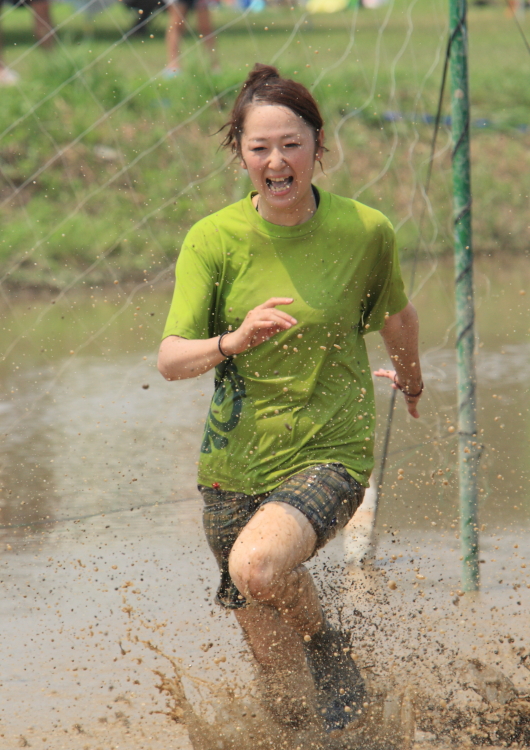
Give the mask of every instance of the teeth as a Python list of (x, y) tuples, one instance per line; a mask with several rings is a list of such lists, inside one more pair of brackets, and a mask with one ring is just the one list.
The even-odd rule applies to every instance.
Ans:
[(289, 186), (292, 182), (293, 177), (289, 176), (284, 178), (267, 178), (266, 181), (271, 189), (280, 188), (285, 188)]

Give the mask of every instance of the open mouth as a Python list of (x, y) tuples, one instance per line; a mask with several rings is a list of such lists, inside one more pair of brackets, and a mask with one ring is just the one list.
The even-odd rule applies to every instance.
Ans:
[(281, 194), (289, 189), (293, 181), (293, 177), (290, 176), (285, 178), (279, 179), (273, 179), (267, 178), (266, 183), (270, 191), (274, 194)]

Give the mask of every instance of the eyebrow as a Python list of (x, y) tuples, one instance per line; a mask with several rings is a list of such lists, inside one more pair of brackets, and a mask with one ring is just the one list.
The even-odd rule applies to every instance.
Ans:
[[(299, 133), (288, 133), (281, 136), (279, 137), (285, 139), (295, 138), (298, 138), (302, 135)], [(255, 137), (253, 138), (249, 138), (249, 141), (256, 142), (264, 142), (270, 139), (266, 137)]]

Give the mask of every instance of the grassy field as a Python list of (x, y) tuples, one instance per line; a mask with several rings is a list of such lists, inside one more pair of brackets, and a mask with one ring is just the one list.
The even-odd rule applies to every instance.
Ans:
[[(30, 14), (25, 9), (4, 11), (3, 26), (7, 61), (21, 74), (21, 86), (1, 90), (0, 125), (0, 277), (9, 288), (95, 284), (154, 277), (173, 263), (182, 237), (196, 219), (244, 195), (250, 187), (244, 173), (218, 147), (219, 137), (214, 135), (226, 120), (237, 87), (255, 61), (274, 62), (282, 71), (313, 87), (327, 122), (326, 173), (316, 176), (316, 184), (381, 208), (394, 222), (403, 254), (448, 252), (451, 247), (451, 202), (450, 133), (446, 123), (440, 133), (428, 205), (420, 237), (419, 224), (425, 203), (422, 193), (432, 134), (430, 119), (435, 112), (447, 34), (447, 3), (440, 0), (397, 0), (383, 9), (307, 17), (302, 8), (274, 7), (258, 15), (227, 9), (214, 11), (222, 73), (211, 74), (205, 53), (193, 29), (185, 39), (181, 77), (163, 81), (165, 13), (152, 20), (146, 38), (123, 38), (132, 21), (132, 14), (118, 4), (91, 21), (60, 4), (54, 6), (59, 42), (50, 54), (33, 47)], [(470, 8), (470, 69), (473, 129), (474, 245), (482, 253), (526, 253), (530, 245), (530, 58), (512, 18), (499, 6)], [(450, 114), (447, 91), (443, 115)], [(529, 17), (524, 28), (530, 36)]]

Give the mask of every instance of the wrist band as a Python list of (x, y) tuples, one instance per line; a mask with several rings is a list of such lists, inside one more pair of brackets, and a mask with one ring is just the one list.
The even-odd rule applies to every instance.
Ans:
[(424, 384), (422, 379), (420, 389), (417, 393), (413, 394), (408, 391), (401, 386), (397, 380), (397, 373), (395, 373), (393, 380), (396, 387), (406, 396), (410, 398), (415, 398), (420, 397), (424, 389)]
[(220, 334), (218, 340), (218, 348), (221, 355), (226, 358), (231, 358), (231, 355), (226, 354), (223, 350), (221, 346), (221, 344), (223, 337), (229, 333), (231, 332), (227, 330)]

